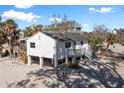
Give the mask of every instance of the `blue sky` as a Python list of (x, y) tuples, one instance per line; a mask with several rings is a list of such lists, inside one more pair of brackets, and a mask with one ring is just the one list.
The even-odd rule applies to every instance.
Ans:
[[(23, 29), (27, 26), (29, 26), (33, 24), (38, 24), (47, 25), (51, 24), (52, 16), (54, 14), (59, 14), (60, 16), (64, 16), (65, 13), (68, 17), (68, 19), (77, 21), (77, 22), (83, 26), (83, 30), (88, 31), (88, 32), (93, 30), (92, 29), (95, 25), (104, 24), (109, 28), (111, 29), (118, 28), (124, 28), (124, 9), (123, 11), (124, 6), (118, 5), (98, 5), (38, 5), (34, 6), (28, 5), (15, 5), (17, 6), (11, 5), (1, 5), (0, 8), (0, 16), (1, 16), (3, 21), (4, 21), (9, 18), (11, 18), (15, 20), (19, 27), (19, 28)], [(61, 20), (60, 18), (59, 22)]]

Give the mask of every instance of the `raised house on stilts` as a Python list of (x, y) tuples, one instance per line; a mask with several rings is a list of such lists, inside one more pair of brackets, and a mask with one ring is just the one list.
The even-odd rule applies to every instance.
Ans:
[(59, 64), (63, 62), (67, 62), (71, 60), (74, 57), (81, 59), (83, 55), (85, 55), (86, 50), (87, 52), (88, 45), (89, 47), (88, 41), (81, 33), (77, 32), (69, 32), (61, 33), (53, 32), (55, 33), (49, 32), (39, 32), (37, 33), (26, 40), (27, 46), (27, 53), (28, 61), (28, 65), (35, 63), (33, 60), (34, 58), (37, 59), (38, 64), (40, 64), (40, 68), (42, 68), (46, 65), (48, 65), (48, 64), (52, 66), (57, 67), (58, 65)]

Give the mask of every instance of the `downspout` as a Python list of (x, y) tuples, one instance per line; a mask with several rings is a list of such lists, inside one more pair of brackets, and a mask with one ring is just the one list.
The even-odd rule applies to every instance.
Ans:
[(73, 51), (75, 55), (76, 52), (76, 41), (73, 41)]

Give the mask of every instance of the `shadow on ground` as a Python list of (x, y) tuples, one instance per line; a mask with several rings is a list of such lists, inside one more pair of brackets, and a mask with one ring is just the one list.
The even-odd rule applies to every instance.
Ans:
[(27, 74), (27, 78), (24, 80), (17, 82), (12, 83), (7, 86), (10, 87), (17, 87), (17, 88), (21, 87), (25, 88), (24, 87), (28, 88), (29, 87), (44, 87), (53, 88), (57, 87), (66, 88), (64, 87), (73, 88), (94, 88), (98, 87), (115, 88), (120, 88), (124, 87), (124, 82), (122, 78), (118, 73), (116, 70), (116, 66), (119, 66), (116, 64), (108, 64), (114, 62), (105, 63), (97, 61), (96, 61), (85, 64), (79, 64), (81, 65), (77, 68), (75, 68), (67, 67), (62, 65), (60, 68), (58, 75), (61, 77), (59, 78), (57, 78), (55, 74), (53, 69), (45, 70), (39, 69), (41, 70), (31, 71), (31, 72)]
[(66, 87), (63, 82), (58, 80), (55, 76), (54, 71), (55, 70), (51, 69), (45, 70), (41, 69), (39, 70), (35, 70), (28, 73), (27, 74), (27, 78), (23, 80), (19, 81), (9, 84), (8, 85), (7, 87), (11, 87), (14, 88), (12, 87), (17, 88), (41, 88), (46, 87), (50, 88), (53, 87), (51, 88), (58, 87)]

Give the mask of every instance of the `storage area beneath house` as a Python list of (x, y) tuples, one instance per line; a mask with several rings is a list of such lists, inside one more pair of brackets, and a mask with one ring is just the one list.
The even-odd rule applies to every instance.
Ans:
[[(43, 65), (46, 66), (53, 66), (52, 61), (52, 59), (50, 58), (43, 58)], [(35, 56), (31, 56), (31, 58), (32, 64), (36, 64), (40, 65), (40, 58)]]
[(43, 58), (44, 66), (53, 66), (52, 61), (52, 59), (50, 58)]
[(58, 61), (58, 65), (63, 64), (61, 63), (65, 63), (66, 59), (64, 57), (63, 59), (59, 59)]

